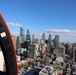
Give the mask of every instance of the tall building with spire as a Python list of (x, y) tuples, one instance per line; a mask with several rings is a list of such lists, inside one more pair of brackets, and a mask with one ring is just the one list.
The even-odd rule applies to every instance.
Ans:
[(31, 37), (29, 29), (27, 29), (26, 36), (26, 41), (31, 41)]
[(43, 33), (42, 35), (42, 39), (45, 43), (45, 33)]
[(25, 39), (25, 31), (21, 26), (20, 28), (20, 35), (22, 38), (22, 43), (24, 43)]

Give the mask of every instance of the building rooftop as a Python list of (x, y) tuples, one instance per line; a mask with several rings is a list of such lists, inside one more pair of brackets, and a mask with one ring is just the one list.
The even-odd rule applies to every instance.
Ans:
[(54, 70), (53, 66), (45, 66), (39, 73), (39, 75), (49, 75), (51, 73), (52, 74)]

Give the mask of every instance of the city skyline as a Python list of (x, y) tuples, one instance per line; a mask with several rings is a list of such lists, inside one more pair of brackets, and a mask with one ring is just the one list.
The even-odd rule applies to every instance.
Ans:
[(76, 13), (75, 15), (76, 11), (75, 9), (76, 5), (76, 1), (74, 0), (73, 1), (69, 0), (63, 0), (65, 1), (57, 0), (53, 1), (51, 0), (45, 1), (47, 0), (29, 0), (23, 1), (19, 0), (21, 1), (15, 0), (17, 1), (13, 0), (14, 1), (7, 0), (9, 1), (1, 1), (0, 4), (0, 11), (3, 15), (6, 21), (9, 26), (10, 29), (12, 33), (19, 34), (19, 32), (20, 28), (18, 27), (22, 26), (25, 30), (25, 34), (26, 32), (26, 30), (29, 29), (32, 35), (33, 33), (37, 34), (37, 37), (41, 37), (41, 34), (45, 33), (46, 35), (46, 39), (48, 35), (51, 34), (52, 34), (52, 38), (56, 35), (60, 35), (60, 41), (64, 41), (75, 42), (76, 40), (76, 26), (75, 28), (76, 22), (75, 23), (76, 17)]

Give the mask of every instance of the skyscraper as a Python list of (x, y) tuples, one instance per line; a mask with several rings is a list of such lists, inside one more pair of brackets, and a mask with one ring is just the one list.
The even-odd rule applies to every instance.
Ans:
[(48, 39), (48, 44), (51, 45), (52, 40), (51, 35), (50, 33)]
[(34, 42), (35, 38), (35, 34), (32, 34), (32, 42)]
[(28, 57), (31, 58), (35, 58), (38, 50), (38, 44), (30, 44), (28, 50), (29, 52)]
[(58, 49), (59, 49), (59, 35), (56, 35), (55, 38), (55, 48)]
[(45, 44), (41, 44), (41, 50), (43, 54), (45, 51)]
[(60, 46), (58, 51), (62, 56), (64, 59), (65, 55), (65, 47), (64, 46)]
[(76, 44), (73, 44), (73, 59), (76, 61), (75, 59), (76, 57), (75, 58), (76, 54)]
[(26, 36), (26, 41), (31, 41), (31, 38), (29, 29), (27, 29)]
[(20, 47), (21, 49), (22, 37), (21, 36), (17, 36), (16, 45), (16, 49), (17, 51)]
[(42, 35), (42, 39), (45, 43), (45, 33), (43, 33)]
[(25, 31), (21, 26), (20, 29), (20, 35), (22, 38), (22, 44), (25, 40)]
[(14, 45), (16, 46), (17, 38), (18, 37), (14, 35), (12, 36), (14, 41)]

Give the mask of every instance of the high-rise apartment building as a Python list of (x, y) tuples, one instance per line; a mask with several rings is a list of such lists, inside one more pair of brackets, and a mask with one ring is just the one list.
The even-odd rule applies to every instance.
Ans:
[(21, 26), (20, 29), (20, 35), (22, 38), (22, 44), (25, 40), (25, 31)]
[(26, 36), (26, 41), (31, 41), (31, 37), (29, 29), (27, 29)]
[(34, 44), (35, 35), (36, 34), (32, 34), (32, 41)]
[(64, 46), (60, 46), (58, 51), (64, 58), (65, 56), (65, 47)]
[(51, 35), (50, 33), (48, 39), (49, 51), (51, 49), (52, 41)]
[(45, 33), (43, 33), (42, 35), (42, 39), (45, 43)]
[(58, 49), (59, 49), (59, 35), (56, 35), (55, 38), (55, 48)]
[(65, 54), (65, 47), (64, 46), (60, 46), (59, 49), (59, 53), (64, 54)]
[(41, 50), (43, 54), (45, 51), (45, 44), (41, 44)]
[(29, 51), (28, 57), (30, 58), (34, 58), (36, 56), (38, 49), (38, 45), (36, 44), (30, 44), (29, 47), (28, 51)]
[(17, 38), (18, 37), (14, 35), (12, 36), (14, 41), (14, 45), (16, 46)]
[(16, 45), (16, 49), (17, 51), (20, 47), (21, 49), (22, 37), (21, 36), (17, 36)]
[(52, 45), (51, 44), (52, 40), (51, 35), (50, 33), (48, 39), (48, 44)]
[(74, 43), (73, 46), (73, 58), (75, 61), (76, 63), (76, 43)]
[(40, 43), (40, 39), (36, 38), (35, 40), (34, 38), (34, 43), (39, 45)]
[(27, 51), (30, 44), (30, 41), (26, 41), (23, 43), (21, 43), (21, 48), (26, 48)]
[(45, 44), (44, 40), (40, 39), (40, 44)]

